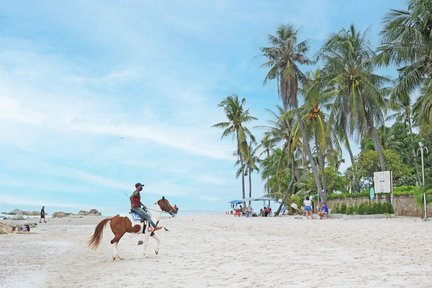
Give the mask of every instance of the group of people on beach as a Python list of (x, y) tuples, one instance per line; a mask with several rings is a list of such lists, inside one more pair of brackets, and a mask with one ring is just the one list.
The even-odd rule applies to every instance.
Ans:
[[(309, 219), (309, 216), (312, 220), (313, 218), (313, 206), (312, 202), (308, 196), (307, 196), (304, 201), (303, 203), (304, 205), (304, 209), (306, 216), (307, 219)], [(327, 206), (324, 202), (321, 206), (320, 210), (318, 211), (318, 215), (321, 220), (323, 219), (329, 215), (329, 211)]]
[(271, 214), (272, 210), (270, 206), (265, 207), (260, 209), (260, 210), (259, 214), (254, 213), (252, 206), (248, 206), (245, 208), (241, 205), (240, 204), (238, 208), (233, 208), (233, 210), (225, 212), (228, 214), (234, 215), (234, 217), (238, 216), (238, 217), (242, 216), (251, 217), (256, 217), (260, 216), (263, 217), (267, 217), (271, 216)]

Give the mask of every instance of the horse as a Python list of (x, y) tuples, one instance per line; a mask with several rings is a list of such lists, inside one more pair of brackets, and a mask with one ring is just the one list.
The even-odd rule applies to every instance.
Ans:
[(163, 195), (162, 199), (158, 200), (156, 203), (158, 204), (162, 211), (169, 213), (172, 217), (175, 217), (178, 212), (178, 208), (176, 207), (177, 208), (172, 207), (167, 199), (166, 200), (164, 196)]
[[(151, 237), (157, 241), (157, 247), (154, 254), (158, 255), (160, 246), (160, 240), (155, 234), (156, 231), (149, 232), (146, 228), (146, 222), (144, 222), (142, 228), (140, 224), (136, 224), (132, 226), (132, 222), (130, 218), (126, 216), (121, 216), (117, 214), (113, 217), (105, 219), (98, 223), (93, 234), (88, 241), (88, 245), (95, 251), (99, 246), (103, 235), (103, 231), (108, 222), (110, 223), (110, 227), (115, 237), (109, 242), (113, 245), (114, 252), (112, 258), (114, 262), (117, 259), (122, 260), (118, 253), (117, 246), (120, 240), (124, 235), (126, 233), (140, 233), (142, 230), (143, 236), (143, 241), (139, 241), (138, 245), (144, 244), (144, 257), (147, 258), (147, 251), (148, 239)], [(165, 231), (169, 230), (163, 227)], [(156, 226), (159, 222), (157, 220)]]

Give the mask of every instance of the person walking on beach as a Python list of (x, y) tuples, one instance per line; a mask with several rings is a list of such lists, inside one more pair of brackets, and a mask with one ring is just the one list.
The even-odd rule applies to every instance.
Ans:
[(42, 208), (40, 212), (40, 219), (39, 223), (42, 223), (42, 218), (45, 224), (46, 223), (45, 216), (46, 212), (45, 214), (44, 206), (42, 206)]
[(304, 207), (306, 214), (307, 219), (308, 219), (310, 215), (312, 220), (313, 219), (312, 208), (312, 201), (310, 200), (309, 199), (308, 195), (304, 201)]
[(150, 215), (147, 211), (147, 207), (143, 204), (141, 202), (140, 192), (143, 190), (144, 185), (140, 183), (136, 183), (135, 186), (135, 190), (130, 197), (131, 206), (131, 210), (139, 215), (140, 215), (141, 219), (142, 222), (147, 221), (148, 225), (149, 225), (148, 230), (149, 232), (156, 231), (161, 229), (161, 227), (157, 227), (155, 223), (152, 220)]

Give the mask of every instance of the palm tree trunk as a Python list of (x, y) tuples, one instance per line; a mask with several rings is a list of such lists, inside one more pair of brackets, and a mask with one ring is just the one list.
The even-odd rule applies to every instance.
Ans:
[[(252, 183), (251, 174), (252, 172), (250, 168), (249, 169), (248, 177), (249, 179), (249, 199), (251, 199), (252, 197)], [(251, 201), (249, 200), (249, 208), (251, 205)]]
[(348, 135), (345, 129), (343, 129), (343, 133), (345, 145), (346, 149), (347, 148), (350, 158), (353, 174), (352, 180), (352, 184), (354, 189), (354, 191), (359, 192), (360, 189), (359, 184), (357, 180), (357, 173), (356, 164), (349, 140)]
[[(325, 162), (324, 155), (323, 155), (315, 130), (315, 143), (317, 151), (318, 157), (318, 164), (320, 168), (321, 172), (322, 187), (321, 194), (320, 192), (318, 193), (320, 197), (322, 203), (326, 203), (327, 197), (326, 181), (325, 168)], [(320, 203), (318, 201), (318, 207), (320, 207)]]
[(242, 199), (244, 200), (246, 198), (245, 195), (245, 177), (243, 169), (242, 170)]
[(374, 125), (372, 116), (367, 113), (365, 106), (364, 94), (360, 94), (361, 96), (360, 98), (359, 96), (361, 110), (362, 114), (366, 122), (366, 127), (368, 132), (371, 132), (373, 139), (375, 150), (378, 154), (380, 165), (381, 171), (386, 171), (385, 166), (384, 158), (381, 145), (377, 131)]
[(292, 189), (294, 183), (294, 179), (292, 178), (285, 193), (284, 197), (278, 208), (274, 214), (274, 216), (278, 216), (279, 215), (286, 200), (291, 193), (290, 193)]
[(316, 164), (313, 158), (313, 157), (309, 144), (306, 139), (307, 139), (306, 134), (304, 129), (300, 112), (298, 107), (297, 106), (297, 101), (294, 101), (294, 107), (297, 120), (299, 127), (303, 140), (303, 145), (306, 150), (306, 152), (308, 156), (312, 171), (315, 183), (316, 183), (317, 191), (319, 194), (322, 190), (320, 181)]
[(412, 152), (414, 160), (414, 162), (415, 166), (417, 183), (422, 183), (420, 179), (420, 173), (417, 160), (417, 155), (414, 146), (415, 145), (413, 137), (412, 124), (410, 117), (408, 115), (408, 121), (410, 133), (410, 140), (412, 147)]
[[(245, 199), (245, 181), (244, 177), (245, 178), (243, 166), (243, 157), (240, 148), (240, 144), (238, 140), (238, 153), (240, 161), (241, 168), (242, 184), (242, 199)], [(245, 206), (245, 203), (244, 204)]]
[[(370, 125), (369, 125), (373, 136), (374, 146), (375, 146), (375, 150), (378, 154), (380, 163), (380, 166), (382, 171), (386, 171), (383, 153), (382, 150), (382, 148), (377, 131), (374, 126)], [(368, 122), (369, 124), (369, 119)]]
[(293, 186), (296, 178), (295, 175), (295, 160), (293, 156), (291, 156), (292, 160), (291, 170), (291, 180), (286, 191), (281, 203), (279, 206), (279, 207), (275, 213), (275, 216), (278, 216), (287, 198), (290, 193)]

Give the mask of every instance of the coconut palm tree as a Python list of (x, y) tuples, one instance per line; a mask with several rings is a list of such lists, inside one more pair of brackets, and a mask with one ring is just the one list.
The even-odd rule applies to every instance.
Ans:
[(349, 130), (348, 121), (346, 116), (349, 110), (346, 106), (347, 105), (346, 101), (341, 101), (344, 99), (341, 97), (336, 97), (329, 109), (330, 112), (328, 122), (328, 129), (333, 132), (334, 136), (338, 139), (334, 143), (336, 144), (339, 151), (341, 150), (341, 144), (346, 149), (349, 155), (351, 163), (351, 171), (350, 175), (352, 176), (351, 181), (351, 185), (355, 191), (359, 192), (360, 190), (359, 180), (357, 176), (356, 161), (351, 145), (350, 138), (352, 137), (352, 133)]
[(300, 163), (305, 163), (304, 158), (304, 154), (301, 150), (302, 144), (300, 134), (298, 129), (294, 128), (296, 120), (293, 111), (286, 112), (283, 107), (278, 107), (278, 113), (269, 110), (276, 120), (270, 121), (270, 126), (264, 126), (268, 129), (265, 133), (265, 138), (269, 145), (274, 146), (278, 144), (282, 145), (282, 148), (272, 149), (272, 154), (267, 154), (267, 158), (261, 161), (262, 173), (263, 179), (268, 179), (268, 194), (275, 198), (282, 199), (280, 206), (275, 212), (276, 217), (278, 215), (289, 196), (295, 193), (295, 185), (300, 176), (305, 171), (300, 171)]
[(304, 125), (314, 144), (318, 166), (321, 174), (322, 193), (321, 197), (323, 202), (326, 203), (327, 187), (327, 181), (325, 171), (326, 156), (329, 148), (333, 146), (332, 143), (335, 139), (332, 139), (333, 134), (328, 127), (326, 116), (323, 110), (323, 108), (328, 102), (333, 95), (333, 91), (326, 91), (326, 85), (324, 85), (320, 78), (320, 73), (317, 69), (314, 74), (310, 73), (307, 74), (307, 81), (304, 82), (301, 88), (302, 93), (305, 98), (305, 102), (302, 108), (302, 110)]
[(385, 90), (381, 87), (389, 80), (383, 77), (373, 73), (375, 55), (364, 35), (356, 31), (355, 27), (352, 24), (348, 30), (344, 29), (330, 37), (320, 51), (319, 58), (324, 61), (323, 75), (323, 80), (331, 85), (337, 93), (334, 108), (338, 110), (343, 109), (345, 113), (349, 134), (355, 133), (361, 137), (372, 136), (374, 143), (375, 149), (379, 156), (380, 166), (383, 171), (385, 170), (384, 158), (376, 127), (379, 127), (384, 121), (384, 114), (386, 105), (385, 94)]
[[(418, 111), (416, 120), (418, 124), (425, 122), (427, 128), (432, 122), (432, 12), (432, 1), (428, 0), (409, 0), (408, 11), (396, 10), (391, 10), (384, 19), (384, 27), (381, 32), (382, 38), (382, 42), (379, 48), (378, 63), (385, 65), (392, 63), (398, 65), (399, 76), (398, 83), (395, 90), (395, 94), (404, 97), (417, 88), (421, 88), (421, 97), (418, 98), (414, 106), (416, 106)], [(420, 128), (425, 127), (420, 124)]]
[[(276, 35), (269, 35), (268, 38), (270, 46), (261, 48), (262, 54), (269, 60), (261, 66), (270, 68), (265, 78), (264, 83), (269, 80), (277, 80), (278, 86), (278, 93), (282, 100), (284, 108), (293, 107), (301, 134), (303, 139), (307, 139), (305, 130), (303, 126), (302, 119), (298, 105), (298, 95), (299, 83), (306, 79), (305, 75), (300, 69), (299, 65), (306, 65), (312, 63), (305, 55), (309, 48), (306, 41), (298, 41), (297, 35), (298, 31), (291, 25), (280, 25), (276, 31)], [(307, 141), (303, 141), (303, 145), (311, 167), (318, 193), (322, 193), (321, 185), (318, 173), (318, 169)]]
[[(237, 170), (236, 177), (238, 177), (243, 174), (244, 176), (248, 176), (249, 192), (249, 197), (247, 198), (251, 199), (252, 197), (252, 173), (255, 171), (259, 171), (258, 165), (260, 161), (260, 160), (257, 154), (258, 147), (253, 148), (253, 144), (252, 141), (249, 145), (247, 150), (244, 156), (243, 164), (242, 166), (239, 159), (236, 161), (236, 165), (240, 165), (239, 169)], [(251, 206), (251, 202), (250, 199), (248, 205)]]
[[(238, 95), (234, 94), (227, 97), (227, 98), (220, 102), (218, 106), (223, 108), (228, 121), (217, 123), (211, 127), (215, 127), (224, 129), (221, 138), (231, 135), (236, 139), (236, 154), (239, 160), (241, 168), (244, 164), (245, 155), (248, 149), (247, 138), (251, 139), (252, 142), (255, 142), (255, 138), (249, 130), (245, 125), (245, 123), (258, 119), (255, 117), (250, 115), (249, 110), (244, 108), (246, 100), (245, 98), (239, 99)], [(244, 168), (241, 169), (242, 181), (242, 199), (245, 199), (245, 197)]]
[(390, 98), (389, 107), (395, 112), (387, 117), (388, 120), (396, 120), (396, 122), (402, 123), (408, 128), (409, 134), (409, 141), (411, 145), (412, 149), (411, 151), (414, 162), (415, 169), (416, 173), (417, 183), (420, 183), (420, 173), (418, 165), (417, 154), (415, 148), (413, 126), (414, 126), (413, 121), (413, 108), (411, 104), (411, 98), (408, 93), (402, 92), (396, 94), (392, 93)]
[[(271, 140), (269, 135), (270, 134), (266, 133), (261, 141), (261, 142), (257, 148), (261, 149), (262, 150), (258, 157), (259, 157), (260, 161), (259, 160), (260, 165), (264, 156), (264, 160), (265, 159), (269, 158), (275, 147), (275, 145), (274, 141)], [(269, 194), (268, 178), (266, 178), (266, 185), (267, 194)]]

